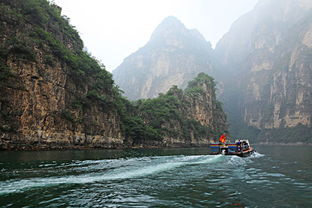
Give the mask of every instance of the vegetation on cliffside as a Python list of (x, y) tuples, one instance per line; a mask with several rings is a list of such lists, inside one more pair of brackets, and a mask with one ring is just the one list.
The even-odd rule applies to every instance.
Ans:
[[(132, 116), (127, 118), (125, 123), (127, 135), (131, 137), (134, 132), (137, 132), (133, 138), (134, 139), (133, 143), (137, 144), (165, 142), (166, 139), (179, 140), (181, 143), (194, 145), (199, 144), (199, 139), (206, 140), (207, 143), (214, 138), (227, 129), (225, 115), (222, 110), (221, 105), (215, 98), (215, 83), (213, 78), (201, 72), (196, 78), (189, 82), (188, 87), (184, 90), (179, 89), (177, 86), (173, 86), (166, 94), (161, 93), (157, 98), (149, 99), (143, 99), (133, 102), (133, 107)], [(210, 122), (202, 122), (193, 115), (191, 111), (195, 108), (202, 108), (203, 115), (204, 117), (211, 116)], [(204, 101), (207, 96), (212, 98), (211, 103)], [(196, 140), (195, 142), (190, 140)]]

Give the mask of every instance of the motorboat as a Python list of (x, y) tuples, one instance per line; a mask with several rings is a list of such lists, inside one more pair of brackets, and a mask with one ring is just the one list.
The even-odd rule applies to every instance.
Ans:
[(226, 155), (235, 155), (241, 157), (245, 157), (249, 156), (255, 152), (255, 150), (254, 148), (250, 146), (250, 144), (248, 140), (236, 140), (235, 143), (222, 143), (222, 142), (215, 144), (210, 144), (211, 154), (215, 155), (219, 154)]

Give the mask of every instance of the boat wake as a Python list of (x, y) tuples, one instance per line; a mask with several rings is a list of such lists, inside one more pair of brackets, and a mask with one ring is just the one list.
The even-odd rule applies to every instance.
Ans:
[[(54, 186), (65, 184), (80, 184), (114, 180), (120, 180), (143, 177), (175, 169), (184, 166), (189, 165), (204, 164), (220, 162), (224, 159), (224, 156), (218, 155), (201, 155), (197, 156), (169, 156), (149, 157), (133, 158), (123, 159), (87, 161), (74, 161), (71, 163), (65, 163), (57, 166), (53, 165), (47, 165), (39, 167), (36, 171), (39, 171), (38, 175), (45, 175), (48, 171), (50, 176), (42, 177), (27, 178), (20, 180), (14, 179), (0, 182), (0, 195), (19, 192), (23, 192), (35, 188)], [(65, 176), (61, 172), (73, 173)], [(24, 170), (29, 172), (30, 170)]]
[(248, 157), (251, 158), (258, 158), (266, 156), (265, 155), (258, 152), (254, 152), (253, 154)]

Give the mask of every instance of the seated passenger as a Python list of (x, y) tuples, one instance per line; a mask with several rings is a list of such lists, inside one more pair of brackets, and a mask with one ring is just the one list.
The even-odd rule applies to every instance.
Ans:
[(237, 147), (237, 151), (240, 152), (242, 148), (241, 147), (241, 141), (239, 139), (236, 143)]

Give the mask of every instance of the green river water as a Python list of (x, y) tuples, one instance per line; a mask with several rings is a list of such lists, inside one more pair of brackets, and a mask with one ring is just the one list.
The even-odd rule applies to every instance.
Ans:
[(0, 207), (180, 207), (312, 207), (312, 146), (256, 146), (257, 153), (247, 158), (242, 158), (235, 156), (209, 155), (208, 148), (170, 149), (107, 150), (77, 150), (55, 151), (25, 152), (0, 152)]

